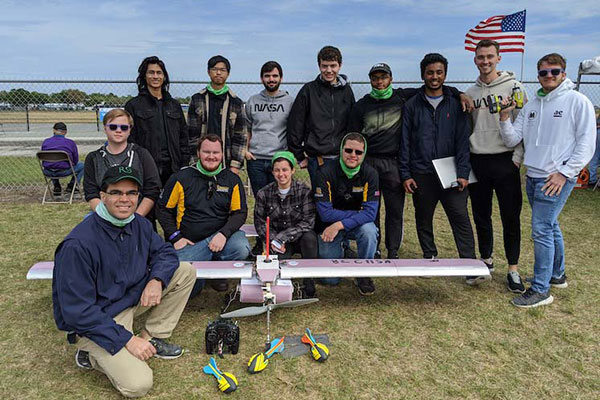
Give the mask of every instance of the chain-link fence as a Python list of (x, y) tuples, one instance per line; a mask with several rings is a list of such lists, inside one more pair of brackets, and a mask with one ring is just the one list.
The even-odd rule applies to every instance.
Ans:
[[(87, 153), (96, 149), (105, 141), (105, 136), (99, 120), (103, 108), (120, 107), (128, 100), (137, 94), (137, 87), (134, 81), (34, 81), (0, 80), (0, 197), (12, 191), (35, 193), (41, 192), (44, 182), (35, 154), (39, 150), (43, 140), (52, 135), (52, 127), (55, 122), (62, 121), (68, 125), (68, 137), (76, 141), (82, 160)], [(185, 113), (191, 96), (205, 86), (208, 82), (196, 81), (176, 81), (171, 83), (170, 90), (171, 95), (180, 101)], [(255, 82), (232, 82), (228, 85), (241, 99), (246, 100), (263, 89), (262, 84)], [(582, 82), (580, 89), (595, 105), (600, 106), (600, 82)], [(356, 97), (358, 99), (370, 92), (370, 84), (366, 82), (351, 83)], [(304, 82), (284, 82), (282, 88), (295, 96)], [(540, 87), (537, 81), (523, 82), (530, 97)], [(468, 86), (473, 85), (471, 81), (446, 82), (464, 91)], [(394, 87), (419, 87), (423, 82), (396, 82)]]

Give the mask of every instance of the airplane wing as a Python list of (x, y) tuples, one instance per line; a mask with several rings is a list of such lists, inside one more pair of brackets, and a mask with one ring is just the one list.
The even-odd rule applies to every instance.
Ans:
[(471, 259), (376, 259), (369, 260), (361, 259), (292, 259), (280, 262), (281, 273), (280, 278), (284, 279), (305, 278), (354, 277), (385, 277), (404, 276), (408, 277), (427, 276), (489, 276), (489, 270), (482, 261)]
[[(253, 272), (253, 263), (245, 261), (196, 261), (191, 263), (196, 270), (196, 274), (197, 278), (210, 279), (248, 279), (252, 278)], [(49, 261), (45, 262), (40, 262), (33, 265), (28, 272), (26, 277), (28, 280), (39, 279), (52, 279), (53, 275), (54, 262)]]

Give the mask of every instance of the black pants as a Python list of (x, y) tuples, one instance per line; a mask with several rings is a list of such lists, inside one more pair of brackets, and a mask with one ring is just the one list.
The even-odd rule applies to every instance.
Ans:
[(434, 240), (433, 221), (434, 212), (438, 202), (440, 201), (448, 218), (460, 258), (475, 258), (474, 238), (467, 207), (468, 189), (461, 191), (455, 188), (444, 190), (439, 182), (437, 175), (433, 174), (413, 174), (413, 178), (416, 182), (418, 187), (413, 196), (417, 234), (423, 253), (423, 258), (430, 258), (438, 255)]
[(514, 265), (518, 264), (520, 253), (520, 215), (522, 207), (522, 194), (519, 168), (516, 167), (512, 161), (512, 152), (485, 155), (481, 154), (471, 154), (471, 165), (478, 182), (469, 186), (473, 216), (477, 232), (480, 254), (482, 258), (489, 258), (493, 255), (492, 199), (494, 190), (497, 197), (503, 229), (503, 238), (506, 257), (509, 265)]
[(303, 259), (318, 259), (318, 247), (317, 236), (315, 232), (311, 230), (303, 233), (296, 241), (292, 242), (285, 243), (286, 250), (284, 254), (274, 253), (278, 255), (280, 260), (290, 259), (295, 253), (300, 253)]
[[(405, 199), (405, 193), (399, 173), (398, 164), (396, 159), (377, 158), (376, 156), (366, 157), (365, 162), (377, 170), (379, 178), (379, 186), (385, 205), (385, 246), (389, 255), (395, 255), (402, 244), (403, 236), (403, 215)], [(380, 222), (380, 214), (381, 202), (375, 220), (376, 225), (381, 233)]]

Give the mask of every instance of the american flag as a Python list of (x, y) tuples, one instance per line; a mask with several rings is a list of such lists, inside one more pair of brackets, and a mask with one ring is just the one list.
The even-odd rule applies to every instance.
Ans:
[(465, 37), (465, 49), (474, 52), (477, 44), (480, 40), (487, 39), (494, 40), (498, 42), (500, 46), (500, 52), (524, 52), (525, 40), (526, 9), (515, 14), (494, 16), (482, 21), (475, 27), (469, 30)]

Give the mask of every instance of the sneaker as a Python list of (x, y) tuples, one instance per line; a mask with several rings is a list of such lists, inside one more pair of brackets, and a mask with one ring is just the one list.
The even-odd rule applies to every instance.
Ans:
[(507, 275), (507, 282), (508, 290), (511, 292), (515, 293), (519, 293), (521, 294), (525, 292), (525, 287), (519, 274), (517, 271), (510, 271)]
[(163, 339), (157, 338), (152, 338), (148, 340), (156, 349), (156, 353), (154, 357), (165, 359), (174, 359), (180, 357), (184, 352), (183, 347), (170, 343)]
[(302, 294), (303, 292), (303, 298), (312, 298), (316, 297), (316, 290), (315, 283), (314, 279), (308, 278), (304, 278), (303, 281)]
[(491, 275), (484, 275), (480, 276), (467, 276), (465, 281), (467, 285), (472, 286), (476, 286), (483, 282), (488, 281), (492, 279)]
[(568, 287), (567, 279), (566, 274), (564, 274), (559, 278), (551, 278), (550, 283), (551, 286), (553, 287), (560, 288), (564, 288)]
[(375, 286), (371, 278), (358, 278), (355, 280), (355, 284), (357, 285), (359, 293), (363, 296), (372, 296), (375, 291)]
[(60, 185), (55, 185), (53, 189), (53, 195), (59, 197), (62, 195), (62, 189)]
[(494, 270), (493, 260), (491, 257), (487, 259), (483, 259), (482, 257), (481, 261), (487, 266), (490, 273), (492, 273)]
[(215, 291), (220, 292), (224, 292), (228, 290), (229, 289), (229, 285), (227, 280), (225, 279), (212, 279), (214, 280), (210, 280), (210, 285)]
[(548, 293), (540, 293), (536, 292), (531, 288), (529, 288), (520, 296), (513, 298), (511, 302), (514, 306), (522, 308), (531, 308), (540, 306), (544, 305), (548, 305), (552, 303), (554, 299), (553, 296)]
[(398, 249), (394, 249), (396, 250), (388, 250), (387, 253), (387, 259), (398, 259)]
[(75, 355), (75, 360), (77, 367), (87, 370), (91, 370), (94, 368), (93, 367), (89, 358), (89, 353), (86, 351), (81, 350), (77, 350), (77, 351)]

